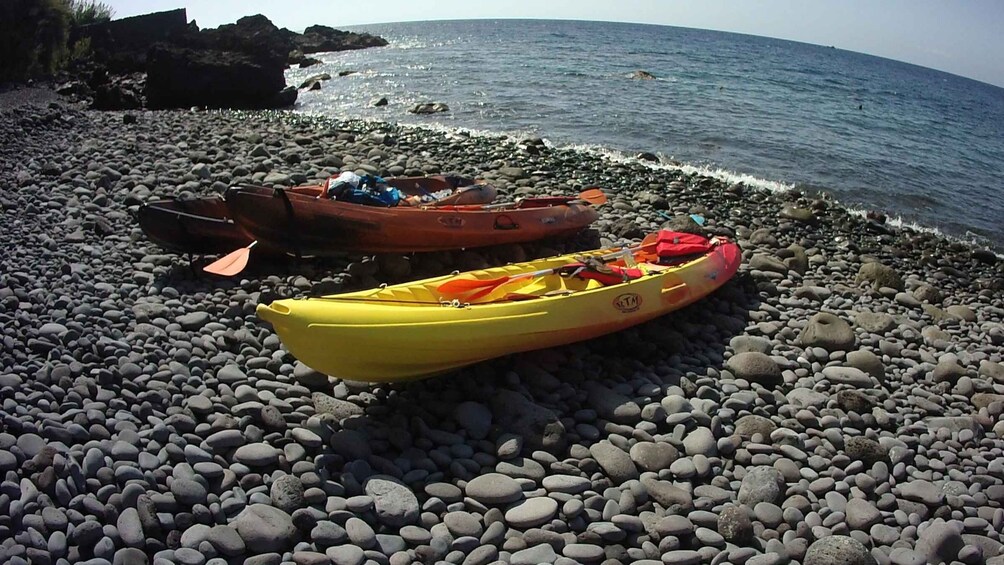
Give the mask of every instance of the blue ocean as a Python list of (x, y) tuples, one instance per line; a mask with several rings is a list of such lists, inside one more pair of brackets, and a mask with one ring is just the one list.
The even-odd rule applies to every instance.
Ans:
[[(1004, 92), (1002, 88), (930, 69), (842, 49), (746, 35), (664, 26), (600, 22), (532, 20), (471, 20), (403, 23), (354, 27), (387, 38), (390, 47), (320, 54), (323, 64), (287, 71), (290, 85), (324, 71), (334, 76), (317, 91), (301, 92), (296, 109), (341, 118), (365, 118), (543, 138), (552, 144), (628, 157), (646, 151), (694, 170), (768, 189), (826, 191), (854, 210), (881, 210), (897, 221), (1004, 250)], [(407, 111), (419, 102), (443, 102), (450, 112), (420, 117)], [(638, 69), (652, 74), (654, 81), (629, 78)], [(373, 107), (372, 101), (386, 96), (387, 106)]]

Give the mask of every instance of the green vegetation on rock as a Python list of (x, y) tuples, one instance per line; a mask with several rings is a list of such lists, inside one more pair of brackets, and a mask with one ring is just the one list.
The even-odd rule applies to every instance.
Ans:
[(67, 46), (71, 27), (109, 20), (113, 13), (111, 7), (101, 2), (78, 0), (6, 0), (0, 4), (0, 21), (7, 22), (5, 33), (0, 35), (0, 83), (4, 83), (53, 74), (64, 66), (72, 52), (78, 55), (81, 50), (86, 50), (86, 46)]

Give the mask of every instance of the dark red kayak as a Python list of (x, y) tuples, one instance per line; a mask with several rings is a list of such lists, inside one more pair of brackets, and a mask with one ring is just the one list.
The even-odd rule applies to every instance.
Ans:
[[(193, 199), (174, 199), (151, 202), (140, 207), (137, 217), (139, 225), (149, 239), (166, 250), (182, 254), (213, 255), (224, 254), (245, 246), (255, 239), (241, 226), (235, 222), (226, 203), (221, 196)], [(438, 175), (427, 177), (400, 177), (384, 179), (388, 185), (398, 189), (406, 195), (429, 199), (429, 195), (436, 195), (426, 206), (465, 205), (484, 204), (493, 201), (498, 192), (493, 186), (455, 175)], [(286, 193), (296, 195), (313, 201), (324, 192), (325, 184), (301, 186), (283, 189)], [(285, 253), (288, 248), (272, 246), (262, 240), (256, 248), (256, 253), (274, 254)]]
[(227, 206), (222, 197), (209, 197), (197, 199), (176, 199), (152, 202), (140, 207), (137, 218), (141, 228), (149, 239), (166, 250), (184, 254), (215, 255), (232, 251), (236, 248), (247, 245), (251, 240), (247, 233), (230, 218)]

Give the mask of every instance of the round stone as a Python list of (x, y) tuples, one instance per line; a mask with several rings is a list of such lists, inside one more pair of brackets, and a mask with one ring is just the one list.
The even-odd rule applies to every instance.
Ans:
[(417, 498), (409, 487), (395, 478), (388, 476), (376, 476), (367, 480), (364, 486), (366, 494), (372, 497), (376, 514), (380, 522), (392, 527), (399, 527), (417, 522), (421, 509)]
[(641, 470), (657, 472), (663, 469), (669, 468), (679, 455), (678, 451), (673, 445), (666, 442), (647, 442), (639, 441), (630, 448), (629, 455), (632, 460)]
[(264, 467), (274, 465), (278, 462), (280, 451), (266, 443), (252, 443), (238, 448), (234, 454), (234, 458), (237, 462), (242, 463), (251, 467)]
[(365, 560), (365, 554), (363, 549), (353, 545), (342, 545), (340, 546), (330, 547), (324, 552), (334, 565), (361, 565)]
[(273, 506), (291, 514), (296, 510), (304, 506), (304, 487), (301, 480), (297, 477), (293, 475), (283, 475), (276, 479), (273, 483), (270, 490), (270, 496)]
[(499, 473), (488, 473), (477, 477), (467, 483), (465, 490), (466, 495), (479, 502), (486, 505), (504, 505), (520, 500), (523, 496), (522, 488), (516, 480), (506, 475)]
[(803, 561), (803, 565), (876, 565), (876, 560), (862, 543), (851, 537), (840, 535), (831, 535), (818, 540), (810, 545)]
[(589, 451), (592, 456), (615, 484), (620, 484), (626, 481), (638, 478), (638, 471), (629, 454), (609, 441), (604, 440), (589, 447)]
[(696, 565), (701, 562), (701, 555), (698, 551), (690, 550), (671, 550), (663, 553), (661, 557), (663, 565)]
[(251, 504), (235, 519), (237, 531), (249, 550), (260, 553), (279, 551), (292, 546), (297, 538), (297, 530), (289, 514), (277, 508), (263, 504)]
[(171, 483), (171, 491), (177, 501), (182, 504), (188, 506), (205, 503), (207, 499), (208, 493), (206, 488), (198, 482), (190, 479), (174, 479)]
[(671, 515), (663, 518), (658, 521), (655, 526), (655, 531), (662, 536), (671, 536), (680, 537), (687, 536), (695, 531), (695, 525), (687, 516)]
[(759, 466), (752, 469), (743, 477), (738, 494), (738, 502), (753, 506), (760, 502), (770, 502), (776, 504), (780, 503), (785, 491), (785, 485), (783, 477), (777, 469), (767, 466)]
[(781, 371), (776, 362), (766, 354), (754, 351), (734, 354), (726, 363), (726, 367), (738, 378), (768, 386), (776, 386), (783, 382)]
[(829, 352), (838, 351), (849, 351), (853, 349), (855, 342), (855, 335), (849, 324), (842, 319), (830, 313), (820, 312), (810, 318), (801, 336), (801, 342), (804, 347), (820, 347)]
[(462, 500), (464, 493), (459, 487), (449, 483), (439, 482), (441, 483), (432, 483), (425, 486), (425, 493), (431, 497), (436, 497), (448, 504)]
[(483, 532), (483, 529), (480, 520), (475, 516), (467, 512), (458, 511), (448, 513), (443, 517), (443, 521), (454, 538), (458, 538), (466, 536), (473, 537), (480, 537)]
[(556, 500), (546, 497), (534, 497), (526, 500), (508, 510), (504, 515), (507, 523), (516, 528), (524, 529), (538, 526), (550, 521), (556, 515), (558, 508), (558, 504)]
[(207, 535), (207, 541), (221, 554), (225, 556), (232, 557), (245, 553), (246, 545), (243, 539), (234, 527), (223, 525), (216, 525), (211, 528)]
[(549, 492), (557, 492), (569, 494), (578, 494), (590, 488), (592, 483), (588, 478), (569, 475), (551, 475), (544, 478), (541, 485)]
[(687, 434), (683, 441), (683, 445), (688, 456), (703, 455), (709, 457), (713, 457), (717, 455), (717, 443), (713, 433), (709, 428), (699, 427)]
[(376, 535), (374, 530), (368, 523), (357, 517), (352, 517), (347, 520), (345, 524), (345, 530), (350, 540), (353, 544), (365, 549), (369, 549), (376, 545)]
[(866, 500), (857, 498), (853, 498), (847, 502), (845, 513), (848, 526), (856, 530), (868, 531), (872, 526), (881, 522), (881, 512), (871, 503)]
[(753, 507), (755, 518), (769, 528), (776, 528), (783, 520), (783, 510), (778, 506), (770, 502), (759, 502)]
[(765, 417), (756, 415), (746, 415), (737, 420), (735, 426), (735, 433), (744, 439), (748, 439), (756, 434), (760, 434), (765, 438), (769, 438), (771, 433), (778, 428), (771, 420)]
[(580, 543), (566, 544), (562, 549), (562, 555), (579, 562), (590, 562), (601, 561), (605, 555), (603, 547), (595, 545)]

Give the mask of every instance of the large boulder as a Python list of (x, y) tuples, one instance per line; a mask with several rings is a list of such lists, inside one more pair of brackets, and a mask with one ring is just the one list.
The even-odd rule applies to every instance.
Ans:
[[(154, 44), (160, 42), (175, 42), (190, 31), (185, 8), (152, 13), (73, 27), (69, 39), (69, 46), (85, 39), (89, 42), (95, 61), (115, 74), (141, 72), (145, 67), (147, 51)], [(96, 109), (119, 109), (100, 107)]]
[(752, 507), (761, 502), (767, 502), (775, 504), (780, 504), (784, 498), (786, 483), (779, 470), (772, 467), (764, 466), (752, 467), (743, 478), (741, 482), (738, 494), (738, 501), (743, 504)]
[(875, 565), (876, 560), (862, 543), (856, 539), (849, 536), (836, 535), (826, 537), (814, 542), (808, 549), (803, 560), (803, 565)]
[(904, 282), (898, 273), (891, 267), (875, 262), (869, 262), (863, 264), (860, 268), (855, 280), (856, 285), (866, 281), (876, 290), (883, 287), (891, 288), (902, 291), (904, 288)]
[(374, 500), (374, 509), (378, 519), (383, 524), (398, 528), (416, 522), (419, 517), (421, 509), (417, 498), (411, 489), (403, 483), (393, 477), (382, 475), (378, 475), (368, 479), (364, 486), (365, 493)]
[(706, 236), (707, 232), (702, 225), (697, 223), (691, 215), (677, 215), (664, 222), (660, 227), (660, 229), (692, 234)]
[(271, 551), (281, 551), (294, 545), (298, 539), (298, 533), (289, 514), (277, 508), (263, 504), (252, 504), (239, 514), (235, 522), (237, 532), (249, 550), (259, 553)]
[(801, 342), (804, 347), (820, 347), (828, 351), (850, 351), (855, 345), (855, 335), (849, 324), (842, 319), (832, 314), (821, 312), (811, 317), (801, 337)]
[(737, 378), (744, 379), (751, 382), (755, 382), (767, 387), (777, 386), (783, 383), (783, 378), (781, 370), (775, 361), (766, 354), (754, 351), (749, 351), (735, 354), (727, 361), (726, 366)]
[(958, 560), (959, 553), (965, 544), (962, 535), (964, 531), (963, 523), (959, 521), (951, 521), (947, 522), (942, 519), (936, 519), (930, 523), (921, 531), (915, 547), (916, 551), (927, 557), (928, 563), (950, 563)]
[(257, 57), (239, 52), (202, 49), (192, 49), (158, 45), (151, 50), (148, 56), (145, 94), (149, 108), (221, 107), (251, 109), (276, 108), (291, 105), (296, 96), (296, 90), (292, 88), (292, 94), (285, 90), (284, 63), (269, 57)]

